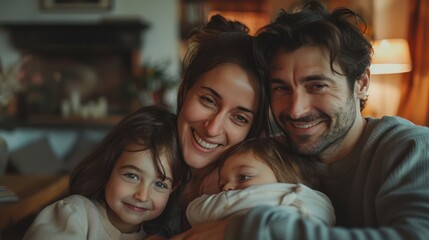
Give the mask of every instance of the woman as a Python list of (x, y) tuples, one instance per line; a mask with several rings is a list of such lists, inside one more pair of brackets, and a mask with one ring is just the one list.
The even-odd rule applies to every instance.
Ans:
[(268, 109), (265, 88), (263, 84), (263, 72), (255, 60), (252, 49), (253, 37), (248, 34), (248, 28), (240, 22), (230, 21), (219, 15), (214, 15), (203, 28), (192, 33), (190, 40), (190, 47), (184, 61), (184, 71), (183, 79), (178, 91), (178, 126), (179, 138), (184, 159), (190, 168), (190, 181), (181, 185), (180, 211), (180, 231), (177, 230), (178, 222), (173, 234), (189, 229), (184, 212), (189, 202), (203, 194), (218, 193), (218, 175), (217, 168), (218, 158), (227, 148), (248, 138), (259, 136), (266, 131), (267, 125), (265, 119)]

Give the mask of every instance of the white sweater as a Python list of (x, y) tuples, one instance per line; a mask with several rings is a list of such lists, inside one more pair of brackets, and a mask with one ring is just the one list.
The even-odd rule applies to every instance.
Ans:
[(333, 225), (335, 222), (335, 214), (330, 200), (326, 195), (301, 184), (273, 183), (253, 186), (240, 190), (234, 190), (221, 192), (213, 195), (203, 195), (191, 202), (188, 207), (186, 212), (189, 223), (193, 226), (197, 224), (223, 219), (235, 214), (244, 213), (254, 207), (263, 205), (274, 206), (278, 206), (292, 214), (328, 225)]

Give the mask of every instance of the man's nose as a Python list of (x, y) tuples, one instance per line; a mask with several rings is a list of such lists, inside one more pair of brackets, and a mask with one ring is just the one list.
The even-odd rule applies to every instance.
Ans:
[(293, 119), (297, 119), (306, 114), (311, 108), (310, 103), (310, 99), (307, 94), (300, 92), (294, 92), (289, 102), (290, 103), (285, 103), (289, 105), (289, 116)]

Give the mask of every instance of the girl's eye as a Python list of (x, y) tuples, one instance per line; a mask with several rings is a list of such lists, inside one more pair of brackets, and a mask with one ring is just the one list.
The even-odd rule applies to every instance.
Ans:
[(240, 182), (244, 182), (250, 179), (250, 176), (248, 175), (239, 175), (238, 178), (239, 183)]
[(166, 183), (162, 181), (159, 181), (155, 182), (155, 187), (160, 190), (163, 191), (167, 190), (169, 189), (169, 185)]
[(136, 181), (140, 180), (139, 179), (139, 176), (133, 173), (127, 173), (123, 174), (126, 178)]

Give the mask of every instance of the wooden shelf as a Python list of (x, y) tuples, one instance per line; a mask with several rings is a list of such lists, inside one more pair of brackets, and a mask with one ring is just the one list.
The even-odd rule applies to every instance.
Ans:
[(124, 116), (122, 115), (110, 115), (105, 117), (99, 118), (91, 118), (69, 117), (65, 118), (60, 116), (54, 115), (33, 115), (24, 120), (12, 118), (6, 118), (0, 121), (0, 128), (5, 129), (14, 129), (19, 127), (26, 128), (66, 128), (77, 128), (106, 129), (114, 127)]

